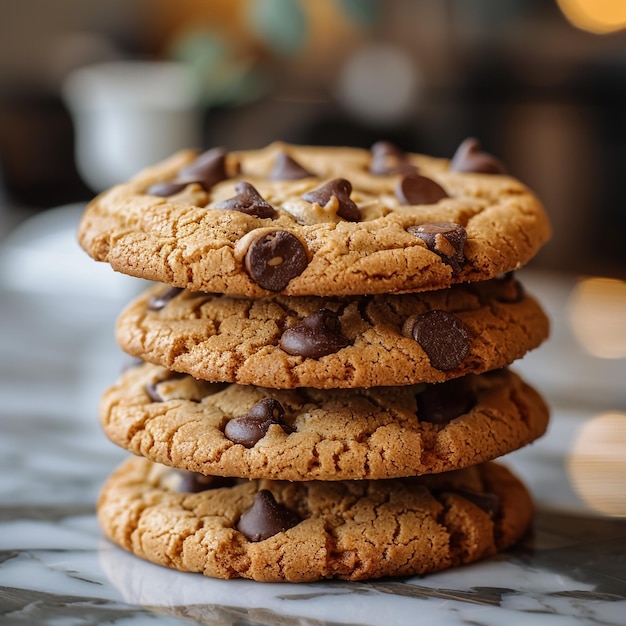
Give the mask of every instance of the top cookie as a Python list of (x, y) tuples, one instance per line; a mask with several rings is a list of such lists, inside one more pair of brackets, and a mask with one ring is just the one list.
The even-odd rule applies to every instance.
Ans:
[(501, 165), (471, 144), (458, 152), (453, 161), (402, 153), (388, 144), (377, 144), (371, 149), (304, 147), (275, 143), (261, 150), (227, 153), (217, 148), (199, 156), (191, 151), (182, 152), (100, 195), (88, 206), (78, 229), (79, 242), (94, 259), (109, 262), (116, 271), (192, 290), (258, 297), (271, 294), (324, 296), (411, 292), (445, 288), (454, 283), (485, 280), (525, 264), (549, 238), (550, 226), (540, 202), (518, 181), (502, 173)]

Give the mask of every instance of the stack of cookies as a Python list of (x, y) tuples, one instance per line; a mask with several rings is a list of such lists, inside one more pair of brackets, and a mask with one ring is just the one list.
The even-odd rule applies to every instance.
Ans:
[(370, 150), (302, 147), (275, 143), (260, 151), (181, 153), (97, 197), (86, 210), (79, 228), (79, 241), (90, 255), (127, 274), (158, 281), (123, 311), (117, 325), (117, 343), (138, 360), (102, 398), (100, 416), (107, 437), (135, 455), (109, 477), (98, 503), (100, 525), (111, 540), (138, 556), (166, 566), (222, 578), (243, 577), (263, 581), (311, 581), (328, 578), (357, 579), (420, 574), (475, 561), (507, 548), (525, 533), (532, 517), (532, 503), (522, 483), (493, 459), (530, 443), (545, 432), (549, 413), (540, 395), (506, 367), (548, 337), (548, 321), (538, 303), (526, 293), (511, 272), (526, 263), (549, 238), (549, 224), (539, 201), (474, 140), (466, 140), (451, 161), (406, 153), (383, 141)]

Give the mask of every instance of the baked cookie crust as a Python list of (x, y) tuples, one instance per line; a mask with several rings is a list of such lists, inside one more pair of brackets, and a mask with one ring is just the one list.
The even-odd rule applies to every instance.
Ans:
[[(549, 321), (539, 305), (513, 278), (466, 285), (430, 293), (335, 298), (274, 296), (257, 300), (185, 291), (173, 295), (163, 286), (151, 287), (127, 307), (118, 319), (116, 335), (119, 346), (133, 356), (206, 380), (281, 388), (312, 387), (323, 389), (404, 385), (425, 382), (440, 382), (472, 373), (479, 373), (506, 366), (541, 344), (549, 335)], [(416, 334), (416, 321), (428, 321), (426, 336)], [(326, 311), (335, 327), (319, 322), (320, 311)], [(451, 331), (448, 317), (457, 323), (459, 334)], [(442, 319), (429, 320), (433, 311), (438, 311)], [(303, 327), (311, 319), (318, 323)], [(320, 345), (327, 350), (318, 355)]]
[[(207, 475), (299, 481), (324, 480), (381, 479), (450, 471), (495, 458), (526, 445), (545, 433), (550, 411), (538, 393), (508, 369), (434, 385), (344, 390), (317, 390), (309, 388), (279, 390), (248, 386), (209, 383), (184, 375), (174, 375), (163, 367), (144, 364), (127, 370), (116, 384), (105, 392), (100, 403), (100, 421), (110, 440), (131, 452), (163, 464)], [(280, 411), (264, 420), (257, 419), (267, 398), (279, 403)]]
[[(174, 470), (136, 457), (125, 462), (106, 482), (98, 503), (98, 519), (105, 534), (119, 546), (140, 557), (171, 568), (219, 578), (246, 578), (269, 582), (306, 582), (334, 578), (352, 580), (421, 574), (476, 561), (506, 549), (522, 537), (530, 523), (533, 510), (531, 499), (523, 484), (504, 467), (491, 463), (441, 475), (384, 481), (305, 482), (245, 481), (236, 485), (192, 493), (178, 492)], [(240, 530), (243, 518), (256, 502), (261, 491), (276, 504), (273, 511), (290, 517), (289, 527), (261, 540), (252, 540)], [(266, 529), (270, 522), (261, 518), (252, 523)]]
[[(452, 171), (449, 161), (415, 154), (403, 156), (402, 164), (433, 182), (447, 197), (418, 194), (406, 183), (406, 168), (393, 168), (372, 174), (374, 154), (364, 149), (307, 147), (275, 143), (261, 150), (232, 152), (225, 156), (217, 182), (203, 186), (195, 182), (174, 185), (177, 192), (164, 197), (154, 194), (197, 163), (197, 152), (184, 151), (101, 194), (89, 204), (79, 225), (78, 238), (83, 248), (96, 260), (108, 262), (119, 272), (192, 290), (258, 297), (279, 293), (292, 296), (311, 295), (352, 295), (425, 291), (445, 288), (454, 283), (485, 280), (518, 268), (530, 260), (551, 235), (546, 213), (536, 197), (521, 183), (506, 175)], [(444, 222), (464, 231), (464, 243), (429, 240), (415, 230), (421, 225)], [(274, 174), (281, 155), (288, 155), (312, 175), (288, 180)], [(262, 255), (271, 265), (279, 257), (288, 276), (268, 281)], [(349, 197), (341, 184), (331, 196), (324, 186), (338, 180), (350, 182)], [(272, 211), (251, 199), (251, 192), (242, 183), (250, 184)]]

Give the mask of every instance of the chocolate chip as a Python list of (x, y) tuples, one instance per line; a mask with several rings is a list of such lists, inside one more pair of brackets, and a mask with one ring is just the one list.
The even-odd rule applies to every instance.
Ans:
[(406, 157), (405, 153), (396, 145), (391, 142), (382, 140), (376, 142), (371, 146), (370, 150), (373, 156), (373, 157), (386, 156), (392, 156), (398, 159), (402, 159)]
[(188, 183), (184, 182), (174, 182), (170, 182), (158, 183), (148, 188), (146, 192), (147, 194), (162, 197), (168, 197), (174, 195), (182, 190), (186, 187)]
[(158, 311), (162, 309), (173, 299), (184, 290), (182, 288), (174, 287), (169, 287), (165, 292), (160, 295), (155, 296), (151, 296), (148, 301), (148, 309), (154, 311)]
[(460, 271), (461, 265), (465, 260), (464, 253), (464, 247), (467, 237), (466, 229), (459, 224), (446, 222), (437, 222), (408, 227), (407, 231), (421, 239), (425, 242), (429, 250), (439, 255), (445, 263), (449, 264), (454, 272)]
[(179, 492), (196, 493), (212, 489), (229, 488), (237, 485), (237, 479), (228, 477), (212, 476), (207, 476), (195, 472), (179, 470), (180, 476), (180, 481), (178, 487)]
[(396, 197), (405, 205), (425, 205), (434, 204), (449, 196), (442, 187), (432, 179), (420, 175), (416, 173), (412, 173), (404, 176), (398, 182), (395, 188)]
[(158, 379), (153, 382), (146, 385), (145, 389), (150, 399), (154, 402), (164, 402), (164, 397), (159, 393), (158, 388), (161, 383), (172, 380), (180, 379), (185, 377), (186, 375), (182, 373), (174, 372), (168, 372), (165, 376)]
[(226, 385), (225, 383), (213, 383), (206, 381), (196, 379), (191, 376), (181, 373), (171, 371), (150, 383), (145, 386), (146, 393), (153, 402), (163, 402), (173, 400), (182, 400), (186, 402), (193, 402), (198, 403), (208, 396), (217, 393), (223, 389)]
[(189, 184), (195, 183), (200, 184), (207, 192), (215, 184), (228, 177), (226, 170), (226, 151), (222, 148), (214, 148), (200, 155), (191, 163), (180, 170), (172, 181), (153, 185), (147, 191), (148, 194), (164, 197), (170, 196), (179, 192)]
[(268, 490), (261, 490), (255, 496), (253, 506), (241, 515), (236, 527), (249, 541), (256, 542), (265, 540), (298, 524), (301, 520), (295, 514), (282, 505), (277, 503), (272, 493)]
[(245, 181), (241, 181), (236, 185), (235, 189), (238, 195), (224, 201), (217, 203), (213, 208), (217, 209), (238, 211), (261, 218), (271, 218), (275, 217), (276, 213), (275, 209), (260, 195), (253, 185)]
[(280, 348), (289, 354), (317, 359), (323, 356), (334, 353), (349, 345), (349, 340), (341, 334), (341, 325), (337, 314), (327, 309), (320, 309), (284, 331), (280, 340)]
[(372, 157), (370, 163), (370, 173), (377, 175), (390, 175), (404, 173), (417, 172), (417, 167), (410, 163), (406, 154), (396, 146), (390, 142), (384, 141), (379, 141), (372, 145), (371, 150)]
[(469, 334), (465, 326), (457, 316), (449, 312), (438, 310), (432, 310), (416, 316), (412, 329), (412, 337), (417, 341), (427, 354), (433, 367), (443, 371), (453, 369), (459, 366), (468, 354), (470, 346)]
[(455, 379), (442, 383), (429, 385), (417, 396), (418, 418), (421, 422), (427, 422), (435, 424), (445, 424), (471, 410), (476, 405), (476, 399), (474, 394), (463, 379)]
[(313, 174), (307, 170), (285, 152), (281, 151), (276, 155), (274, 167), (270, 173), (269, 178), (273, 180), (294, 180), (313, 176)]
[(273, 424), (278, 424), (286, 431), (292, 430), (281, 421), (285, 413), (283, 406), (275, 398), (264, 398), (253, 406), (248, 413), (232, 419), (227, 422), (224, 431), (226, 438), (247, 448), (251, 448), (261, 439), (267, 434), (269, 427)]
[(490, 518), (494, 519), (497, 515), (500, 509), (500, 500), (496, 494), (489, 492), (481, 492), (465, 489), (455, 489), (453, 492), (468, 500), (480, 508), (488, 514)]
[(207, 192), (212, 186), (228, 177), (226, 170), (226, 151), (222, 148), (217, 147), (207, 151), (199, 156), (190, 164), (180, 170), (176, 177), (175, 182), (196, 183), (201, 184)]
[(316, 203), (324, 207), (335, 197), (338, 204), (337, 214), (348, 221), (357, 222), (361, 220), (361, 213), (357, 206), (350, 198), (352, 187), (351, 183), (347, 179), (338, 178), (330, 181), (323, 185), (304, 194), (302, 198), (311, 203)]
[(245, 266), (248, 273), (257, 285), (271, 291), (282, 291), (293, 278), (300, 275), (306, 268), (308, 264), (308, 258), (306, 249), (302, 242), (294, 235), (286, 231), (271, 231), (252, 241), (245, 255)]
[(481, 146), (478, 140), (474, 138), (468, 138), (461, 143), (453, 157), (450, 164), (451, 171), (466, 172), (472, 172), (488, 174), (506, 174), (507, 172), (505, 167), (496, 157), (481, 150)]

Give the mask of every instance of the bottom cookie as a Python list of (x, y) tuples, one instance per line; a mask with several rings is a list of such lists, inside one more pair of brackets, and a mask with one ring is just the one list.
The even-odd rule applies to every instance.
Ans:
[(476, 561), (508, 548), (526, 532), (532, 517), (532, 501), (523, 484), (504, 467), (491, 462), (452, 472), (411, 478), (372, 481), (296, 482), (210, 478), (161, 466), (143, 458), (131, 458), (112, 474), (103, 488), (98, 505), (99, 522), (106, 535), (116, 544), (140, 557), (178, 570), (197, 572), (216, 578), (245, 578), (269, 582), (307, 582), (333, 578), (353, 580), (422, 574)]

